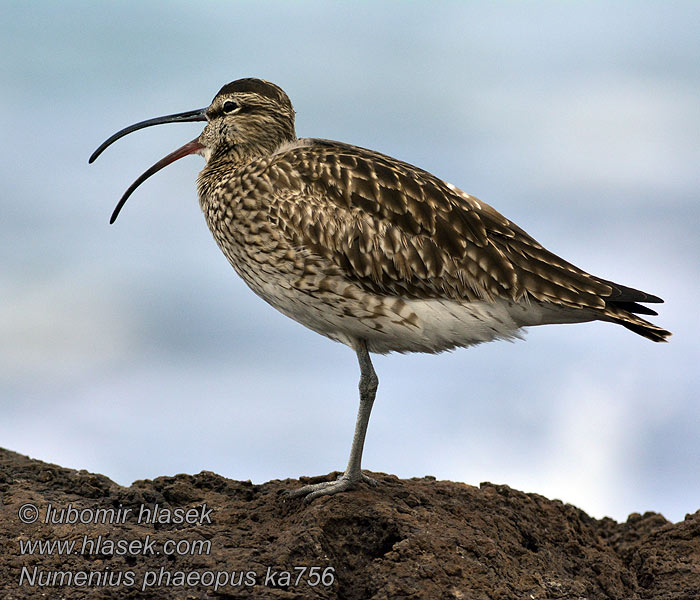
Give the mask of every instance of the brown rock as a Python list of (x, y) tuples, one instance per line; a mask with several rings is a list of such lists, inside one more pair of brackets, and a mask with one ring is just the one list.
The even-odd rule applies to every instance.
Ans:
[[(260, 485), (229, 480), (210, 472), (138, 481), (126, 489), (99, 475), (57, 467), (0, 449), (0, 507), (2, 522), (0, 566), (0, 596), (5, 599), (202, 599), (255, 598), (373, 600), (388, 599), (541, 600), (545, 599), (692, 600), (700, 599), (700, 510), (676, 525), (653, 513), (631, 515), (626, 523), (593, 519), (573, 506), (486, 482), (478, 488), (428, 477), (400, 480), (393, 476), (374, 473), (381, 485), (313, 501), (287, 499), (282, 492), (300, 484), (295, 480), (273, 481)], [(41, 549), (35, 542), (63, 543)]]

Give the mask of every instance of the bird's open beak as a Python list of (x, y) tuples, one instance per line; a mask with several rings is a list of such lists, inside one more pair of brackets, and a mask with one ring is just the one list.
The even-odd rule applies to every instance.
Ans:
[[(121, 130), (113, 135), (100, 145), (89, 158), (89, 163), (93, 162), (106, 148), (117, 140), (137, 130), (155, 125), (166, 123), (181, 122), (206, 121), (206, 108), (164, 116), (146, 120), (132, 125)], [(204, 147), (196, 138), (169, 154), (145, 171), (124, 193), (114, 210), (110, 219), (110, 224), (114, 223), (125, 202), (138, 186), (151, 176), (166, 166), (183, 157), (203, 149)]]

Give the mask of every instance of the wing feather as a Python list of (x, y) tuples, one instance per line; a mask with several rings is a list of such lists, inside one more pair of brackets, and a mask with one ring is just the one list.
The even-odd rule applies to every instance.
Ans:
[[(659, 298), (591, 275), (548, 251), (524, 231), (487, 204), (419, 168), (370, 150), (327, 140), (304, 140), (298, 146), (287, 149), (266, 166), (266, 178), (275, 191), (275, 201), (268, 204), (270, 217), (294, 247), (303, 248), (324, 258), (347, 279), (373, 293), (413, 298), (449, 298), (462, 301), (505, 299), (517, 302), (541, 301), (564, 307), (593, 310), (614, 320), (625, 320), (629, 314), (633, 324), (640, 320), (631, 312), (654, 313), (635, 302), (659, 302)], [(282, 189), (290, 190), (286, 196), (279, 196)], [(293, 178), (295, 185), (286, 185)]]

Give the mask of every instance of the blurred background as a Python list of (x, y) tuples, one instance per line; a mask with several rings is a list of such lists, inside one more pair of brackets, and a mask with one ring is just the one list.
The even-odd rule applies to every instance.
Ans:
[(100, 3), (3, 2), (0, 29), (0, 125), (2, 129), (0, 219), (0, 445), (42, 460), (101, 473), (126, 486), (137, 479), (204, 470), (252, 482), (325, 473), (345, 467), (357, 409), (358, 370), (354, 353), (281, 316), (247, 289), (215, 246), (198, 207), (194, 179), (204, 163), (196, 156), (177, 162), (138, 189), (113, 227), (107, 218), (126, 187), (156, 160), (198, 135), (202, 124), (175, 124), (136, 132), (113, 146), (91, 167), (86, 159), (102, 140), (122, 127), (147, 118), (206, 106), (224, 83), (251, 75), (282, 85), (295, 105), (298, 135), (336, 139), (381, 151), (422, 167), (494, 206), (551, 250), (590, 272), (664, 297), (656, 322), (675, 333), (669, 344), (654, 344), (618, 326), (603, 323), (532, 328), (525, 342), (500, 342), (437, 356), (420, 355), (375, 357), (380, 386), (368, 433), (363, 467), (404, 477), (430, 475), (476, 485), (485, 480), (571, 502), (595, 516), (624, 520), (630, 512), (658, 511), (675, 521), (700, 508), (700, 359), (698, 193), (700, 186), (700, 5), (696, 2), (542, 3), (488, 2), (197, 2)]

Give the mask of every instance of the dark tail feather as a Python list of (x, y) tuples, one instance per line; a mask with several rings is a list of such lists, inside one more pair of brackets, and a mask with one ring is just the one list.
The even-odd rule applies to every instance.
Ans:
[(608, 315), (612, 317), (613, 321), (622, 325), (635, 333), (655, 342), (665, 342), (672, 334), (668, 331), (653, 324), (635, 315), (637, 314), (656, 316), (657, 312), (639, 303), (663, 303), (662, 299), (656, 296), (606, 280), (599, 280), (613, 287), (612, 293), (605, 299)]
[(615, 321), (631, 331), (655, 342), (667, 342), (672, 333), (656, 326), (641, 319), (637, 319), (638, 322), (633, 323), (618, 319)]
[(653, 316), (657, 316), (659, 314), (657, 312), (651, 309), (636, 302), (611, 302), (612, 305), (623, 310), (633, 313)]

